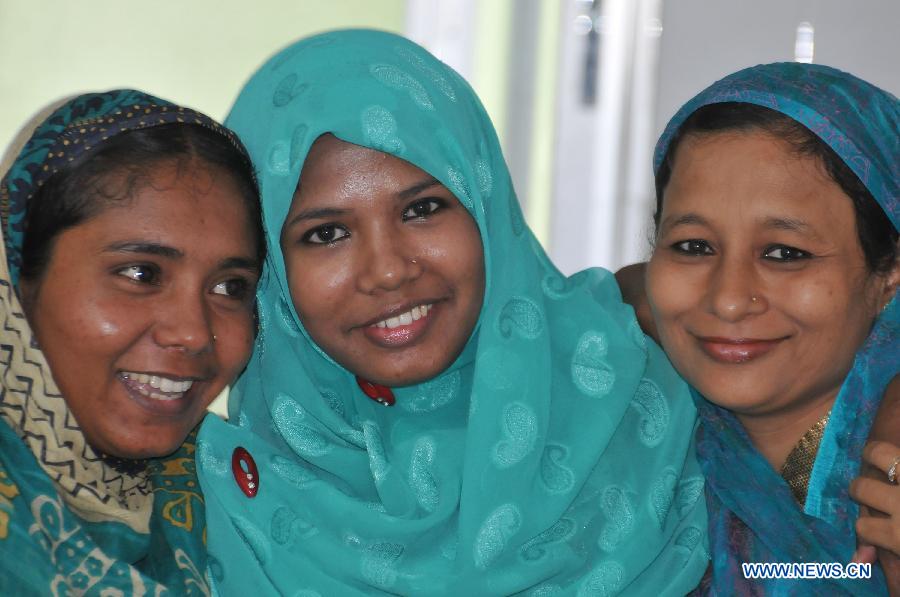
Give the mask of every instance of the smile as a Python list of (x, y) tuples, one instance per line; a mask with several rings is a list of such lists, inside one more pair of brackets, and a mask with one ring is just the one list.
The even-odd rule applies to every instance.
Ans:
[(405, 347), (417, 341), (424, 333), (433, 317), (435, 306), (432, 302), (414, 306), (405, 311), (381, 319), (362, 328), (363, 332), (368, 339), (377, 345), (386, 348), (400, 348)]
[(393, 317), (387, 318), (372, 325), (375, 327), (393, 329), (403, 326), (407, 326), (427, 316), (429, 311), (432, 307), (431, 303), (419, 306), (415, 306), (410, 310)]
[(783, 337), (769, 340), (765, 339), (744, 338), (698, 337), (699, 344), (704, 353), (715, 361), (728, 364), (742, 364), (750, 362), (770, 352), (788, 337)]
[(135, 372), (123, 371), (118, 375), (128, 389), (140, 395), (154, 400), (169, 401), (180, 399), (193, 386), (194, 380), (180, 380), (161, 376)]

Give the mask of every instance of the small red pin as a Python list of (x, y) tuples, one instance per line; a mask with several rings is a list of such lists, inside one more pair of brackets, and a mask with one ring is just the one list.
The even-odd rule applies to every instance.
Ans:
[(256, 497), (259, 487), (259, 481), (258, 470), (254, 460), (246, 449), (242, 447), (236, 447), (232, 455), (232, 468), (235, 479), (242, 492), (250, 498)]
[(395, 403), (395, 398), (391, 390), (387, 387), (369, 382), (359, 377), (355, 378), (361, 390), (371, 399), (385, 406), (393, 406)]

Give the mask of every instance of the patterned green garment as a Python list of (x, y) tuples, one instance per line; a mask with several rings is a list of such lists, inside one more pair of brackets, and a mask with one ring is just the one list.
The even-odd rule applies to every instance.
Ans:
[(106, 138), (127, 130), (185, 121), (220, 131), (228, 141), (234, 137), (205, 116), (131, 89), (79, 96), (57, 109), (37, 128), (0, 184), (0, 212), (4, 242), (0, 247), (0, 482), (0, 595), (93, 595), (116, 596), (147, 595), (207, 595), (204, 509), (195, 468), (195, 438), (191, 436), (176, 453), (164, 459), (149, 461), (147, 467), (111, 465), (91, 448), (57, 388), (45, 358), (26, 319), (14, 288), (21, 262), (26, 206), (36, 190), (64, 162), (87, 152)]
[[(523, 220), (494, 129), (473, 91), (457, 74), (415, 44), (389, 33), (358, 30), (327, 33), (294, 43), (263, 66), (243, 90), (227, 122), (246, 143), (259, 173), (271, 253), (259, 294), (261, 333), (252, 362), (234, 390), (230, 424), (208, 417), (199, 433), (198, 466), (207, 501), (212, 587), (225, 595), (343, 595), (364, 594), (493, 595), (530, 591), (535, 595), (684, 594), (697, 584), (707, 565), (703, 480), (695, 460), (692, 439), (696, 416), (688, 390), (659, 348), (642, 334), (611, 273), (595, 268), (565, 279), (552, 265)], [(393, 389), (397, 405), (385, 407), (364, 396), (351, 373), (337, 364), (309, 339), (290, 300), (279, 237), (310, 144), (327, 131), (346, 141), (396, 155), (439, 179), (471, 213), (482, 236), (487, 279), (481, 317), (460, 357), (446, 371), (421, 384)], [(244, 473), (231, 462), (237, 446), (246, 449), (258, 468), (256, 497), (247, 497), (235, 480)]]

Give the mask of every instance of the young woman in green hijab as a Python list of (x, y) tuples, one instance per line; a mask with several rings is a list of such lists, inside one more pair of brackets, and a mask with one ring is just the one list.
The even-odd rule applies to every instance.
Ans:
[(388, 33), (358, 30), (327, 33), (294, 43), (263, 66), (244, 88), (227, 122), (245, 142), (258, 169), (271, 252), (260, 288), (260, 331), (254, 357), (233, 393), (228, 424), (210, 417), (201, 429), (198, 465), (207, 503), (211, 580), (222, 594), (512, 594), (680, 594), (695, 588), (707, 565), (703, 481), (695, 461), (692, 440), (696, 416), (688, 391), (658, 347), (642, 334), (611, 273), (595, 268), (565, 279), (551, 263), (524, 222), (493, 127), (473, 91), (458, 75), (415, 44)]

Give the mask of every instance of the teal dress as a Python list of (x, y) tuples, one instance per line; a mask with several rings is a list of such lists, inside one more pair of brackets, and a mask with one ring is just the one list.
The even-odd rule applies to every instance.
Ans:
[[(687, 388), (659, 348), (643, 334), (609, 271), (594, 268), (566, 278), (554, 267), (523, 220), (494, 129), (472, 89), (453, 71), (409, 40), (377, 31), (353, 30), (320, 34), (292, 45), (264, 64), (242, 91), (228, 121), (247, 146), (258, 170), (271, 252), (259, 293), (260, 333), (254, 355), (234, 391), (229, 423), (207, 418), (199, 434), (198, 467), (207, 502), (211, 582), (222, 595), (347, 595), (384, 593), (422, 595), (502, 595), (524, 592), (535, 595), (683, 595), (697, 584), (707, 566), (703, 480), (695, 460), (692, 439), (697, 416)], [(352, 373), (338, 365), (309, 338), (290, 299), (279, 236), (311, 144), (323, 133), (400, 157), (440, 180), (468, 210), (481, 232), (487, 285), (480, 317), (460, 357), (436, 377), (412, 386), (392, 388), (397, 404), (388, 408), (366, 397)]]

